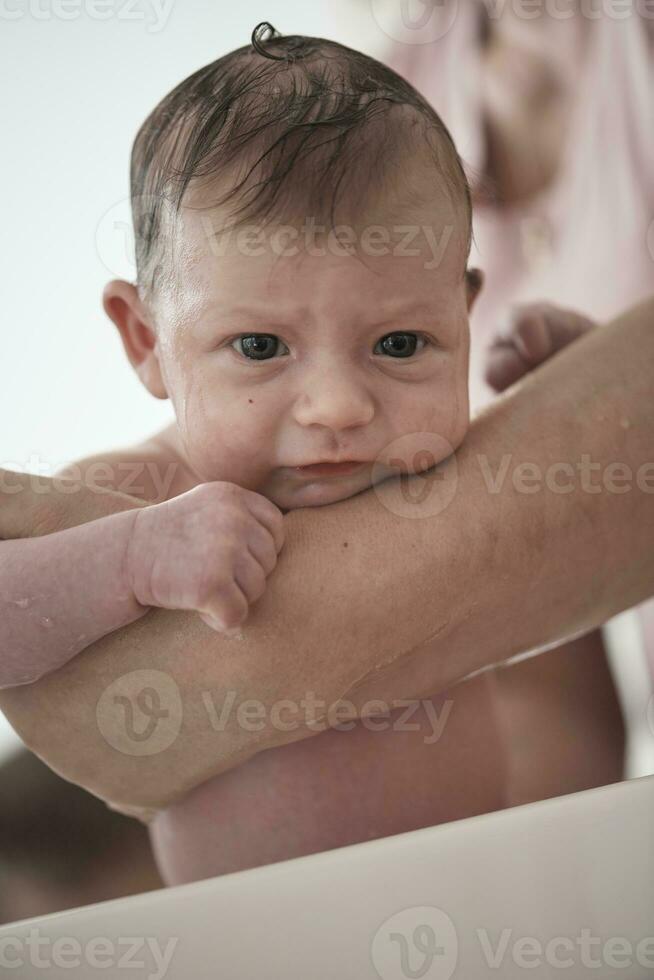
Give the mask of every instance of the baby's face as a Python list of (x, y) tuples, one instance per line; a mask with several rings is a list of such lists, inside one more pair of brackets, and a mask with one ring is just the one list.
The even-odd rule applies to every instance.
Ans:
[[(452, 449), (460, 445), (468, 426), (469, 297), (463, 270), (462, 222), (444, 201), (428, 216), (406, 216), (403, 225), (430, 226), (409, 242), (398, 223), (386, 226), (390, 241), (372, 236), (360, 257), (339, 250), (335, 239), (311, 239), (301, 224), (293, 232), (269, 226), (260, 244), (224, 235), (210, 246), (207, 213), (184, 209), (175, 235), (176, 273), (158, 301), (156, 351), (163, 382), (175, 407), (181, 451), (201, 481), (226, 480), (264, 494), (283, 510), (331, 503), (369, 488), (375, 463), (375, 481), (398, 472), (396, 439), (414, 433), (433, 433)], [(349, 472), (319, 472), (299, 468), (325, 462), (358, 461)], [(297, 242), (298, 254), (280, 254), (280, 248), (292, 249)]]

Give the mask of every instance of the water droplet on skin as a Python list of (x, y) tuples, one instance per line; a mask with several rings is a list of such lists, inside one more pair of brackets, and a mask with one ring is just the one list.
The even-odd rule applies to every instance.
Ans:
[(41, 623), (44, 627), (48, 628), (52, 626), (53, 622), (51, 618), (46, 617), (42, 619), (41, 618)]

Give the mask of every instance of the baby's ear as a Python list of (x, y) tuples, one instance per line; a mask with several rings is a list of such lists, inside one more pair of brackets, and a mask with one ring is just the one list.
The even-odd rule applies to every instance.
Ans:
[(117, 327), (127, 356), (143, 384), (154, 397), (167, 400), (168, 395), (161, 371), (156, 344), (156, 334), (148, 312), (142, 302), (134, 285), (122, 280), (113, 280), (106, 285), (103, 292), (103, 304), (104, 310)]
[(474, 268), (466, 270), (466, 280), (467, 302), (468, 312), (471, 312), (475, 302), (483, 286), (484, 280), (484, 273), (479, 269)]

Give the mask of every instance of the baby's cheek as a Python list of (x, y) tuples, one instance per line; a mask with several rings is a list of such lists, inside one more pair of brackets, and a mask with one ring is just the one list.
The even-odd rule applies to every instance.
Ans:
[(466, 363), (465, 369), (457, 373), (452, 400), (451, 435), (451, 441), (454, 449), (458, 448), (468, 431), (470, 423), (470, 409), (468, 368)]
[(254, 489), (261, 483), (262, 477), (268, 472), (271, 440), (268, 433), (269, 418), (262, 419), (258, 424), (256, 417), (232, 404), (213, 414), (204, 416), (202, 425), (190, 430), (187, 437), (187, 448), (195, 469), (206, 481), (219, 480), (235, 483), (247, 489)]
[(425, 430), (435, 433), (446, 440), (453, 450), (460, 445), (469, 427), (469, 404), (467, 372), (459, 369), (459, 365), (453, 365), (453, 369), (439, 378), (432, 391), (429, 401)]

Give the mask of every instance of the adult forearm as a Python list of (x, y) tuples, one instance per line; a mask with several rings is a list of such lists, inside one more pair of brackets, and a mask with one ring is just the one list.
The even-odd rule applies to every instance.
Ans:
[(596, 627), (618, 613), (654, 595), (654, 302), (649, 301), (561, 353), (476, 420), (458, 458), (458, 491), (438, 525), (431, 522), (423, 544), (417, 544), (411, 575), (421, 575), (434, 586), (431, 601), (410, 612), (429, 637), (409, 655), (363, 680), (351, 698), (359, 708), (370, 698), (418, 697), (448, 685), (464, 675), (527, 650), (540, 648)]
[[(0, 703), (27, 741), (66, 776), (117, 802), (156, 805), (267, 748), (310, 735), (307, 719), (326, 717), (333, 702), (348, 697), (360, 712), (371, 697), (392, 701), (442, 690), (474, 670), (587, 628), (654, 593), (654, 498), (652, 490), (654, 303), (648, 303), (567, 349), (478, 419), (457, 457), (458, 478), (452, 495), (453, 460), (444, 469), (445, 478), (407, 505), (424, 478), (412, 478), (400, 499), (395, 481), (330, 507), (296, 511), (286, 516), (286, 543), (264, 596), (255, 606), (239, 640), (216, 635), (193, 615), (158, 611), (104, 639), (60, 671), (35, 685), (3, 693)], [(98, 721), (96, 710), (105, 692), (146, 677), (135, 670), (149, 671), (150, 687), (163, 678), (162, 699), (173, 685), (181, 727), (169, 746), (146, 756), (131, 751), (123, 713)], [(246, 723), (237, 706), (250, 698), (260, 707), (257, 724)], [(632, 479), (629, 492), (613, 492), (619, 483), (616, 462), (630, 467)], [(71, 733), (84, 741), (84, 753), (71, 750)], [(520, 465), (529, 462), (539, 468), (530, 475)], [(540, 489), (533, 492), (535, 472), (541, 473)], [(571, 482), (571, 493), (555, 489)]]

